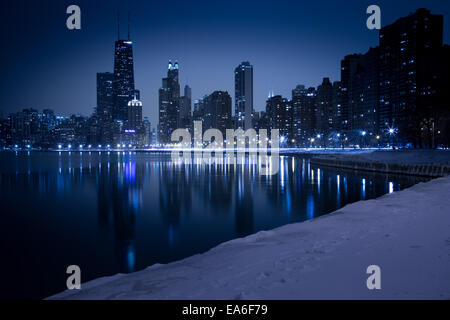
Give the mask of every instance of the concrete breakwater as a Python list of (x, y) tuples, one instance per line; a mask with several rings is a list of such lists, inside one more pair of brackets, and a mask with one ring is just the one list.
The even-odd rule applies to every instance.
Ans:
[(431, 177), (442, 177), (450, 174), (450, 162), (442, 163), (428, 163), (426, 164), (422, 163), (418, 164), (410, 163), (386, 162), (374, 161), (369, 160), (365, 161), (348, 159), (342, 159), (329, 156), (315, 156), (311, 158), (311, 163), (315, 165), (336, 167), (348, 169), (368, 171), (398, 174), (402, 174)]

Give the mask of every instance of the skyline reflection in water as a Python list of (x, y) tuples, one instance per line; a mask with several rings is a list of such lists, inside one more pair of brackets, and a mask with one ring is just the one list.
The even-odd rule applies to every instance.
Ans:
[(0, 152), (1, 170), (0, 178), (2, 223), (0, 227), (1, 235), (3, 296), (11, 298), (42, 298), (65, 289), (67, 266), (74, 264), (81, 266), (83, 282), (102, 276), (137, 271), (155, 263), (166, 263), (206, 251), (222, 242), (286, 224), (310, 219), (333, 211), (351, 202), (372, 198), (408, 187), (415, 183), (427, 180), (423, 178), (349, 171), (333, 168), (313, 166), (307, 157), (280, 156), (278, 174), (268, 176), (259, 174), (260, 165), (258, 157), (246, 157), (244, 164), (232, 165), (225, 160), (217, 162), (195, 158), (191, 164), (173, 163), (169, 154), (155, 153), (112, 152)]

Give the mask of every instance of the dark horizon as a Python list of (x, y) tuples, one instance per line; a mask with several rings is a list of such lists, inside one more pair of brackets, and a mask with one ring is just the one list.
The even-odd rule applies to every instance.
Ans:
[[(140, 89), (144, 116), (148, 116), (153, 126), (158, 122), (158, 90), (165, 75), (168, 59), (180, 63), (180, 86), (189, 83), (195, 100), (216, 90), (227, 90), (234, 100), (234, 68), (243, 61), (249, 61), (254, 67), (254, 105), (256, 112), (264, 109), (267, 96), (270, 91), (290, 98), (291, 91), (298, 84), (317, 87), (325, 76), (334, 81), (340, 80), (340, 61), (348, 54), (365, 52), (378, 44), (378, 31), (366, 29), (368, 1), (349, 1), (343, 7), (331, 0), (321, 4), (289, 1), (267, 2), (230, 2), (225, 6), (211, 2), (180, 3), (169, 8), (161, 1), (151, 3), (112, 1), (108, 5), (83, 1), (75, 3), (81, 7), (82, 29), (77, 31), (70, 31), (65, 27), (66, 11), (69, 1), (43, 1), (24, 4), (17, 0), (13, 5), (2, 3), (1, 20), (3, 25), (0, 32), (7, 46), (1, 53), (2, 66), (0, 108), (4, 115), (30, 107), (41, 110), (49, 108), (61, 115), (79, 114), (91, 115), (96, 104), (96, 72), (113, 72), (114, 42), (117, 38), (117, 8), (121, 9), (121, 36), (126, 39), (127, 13), (131, 10), (131, 38), (134, 43), (135, 79), (136, 89)], [(401, 1), (394, 4), (380, 0), (382, 27), (424, 6), (418, 1)], [(450, 5), (428, 0), (426, 7), (434, 14), (444, 14), (444, 43), (450, 43), (449, 25), (446, 20)]]

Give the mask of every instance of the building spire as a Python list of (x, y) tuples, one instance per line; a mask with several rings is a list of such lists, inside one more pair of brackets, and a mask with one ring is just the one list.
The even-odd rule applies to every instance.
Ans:
[(130, 11), (128, 11), (128, 41), (129, 41), (131, 40), (130, 35)]
[(118, 30), (117, 28), (118, 34), (118, 40), (120, 40), (120, 14), (118, 9), (117, 14), (117, 22)]

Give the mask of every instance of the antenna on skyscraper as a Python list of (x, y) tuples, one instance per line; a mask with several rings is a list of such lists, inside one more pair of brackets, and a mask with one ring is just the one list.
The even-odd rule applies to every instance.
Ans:
[(117, 13), (117, 17), (118, 29), (118, 40), (120, 40), (120, 14), (118, 9)]
[(132, 40), (130, 38), (130, 11), (128, 11), (128, 41)]

